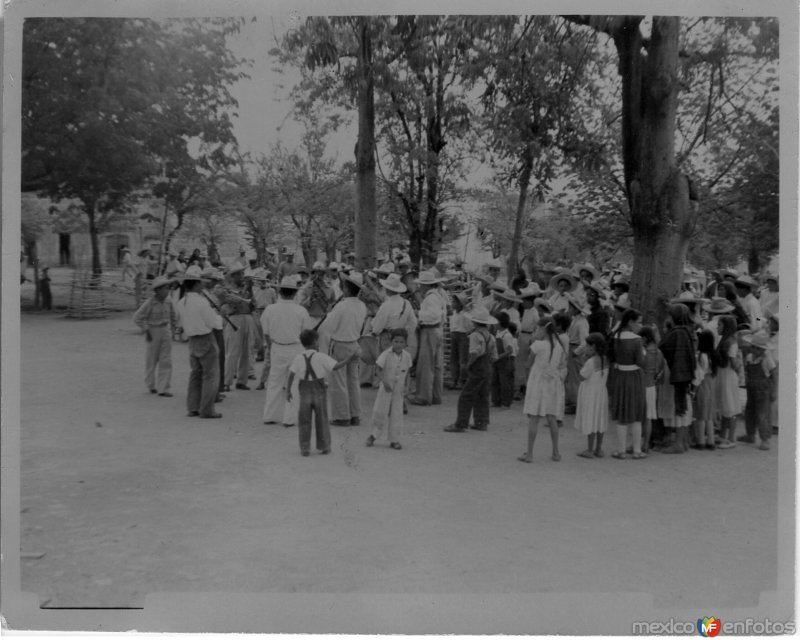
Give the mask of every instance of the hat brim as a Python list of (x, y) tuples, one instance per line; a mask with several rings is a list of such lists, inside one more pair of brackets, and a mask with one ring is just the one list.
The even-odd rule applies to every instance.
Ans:
[(734, 311), (734, 306), (729, 304), (725, 307), (720, 309), (713, 309), (711, 304), (713, 303), (709, 302), (703, 305), (703, 309), (708, 312), (716, 314), (726, 314), (730, 313)]
[(579, 265), (576, 269), (576, 274), (579, 279), (582, 271), (586, 271), (592, 273), (592, 280), (595, 280), (599, 278), (601, 274), (597, 269), (588, 265)]
[(498, 323), (497, 319), (490, 315), (487, 319), (477, 319), (470, 315), (466, 316), (469, 318), (471, 322), (478, 324), (489, 325), (494, 325)]
[(407, 291), (406, 285), (401, 282), (396, 286), (391, 286), (386, 284), (385, 280), (380, 281), (381, 286), (386, 289), (398, 293), (403, 293)]
[(569, 285), (569, 290), (570, 292), (574, 290), (576, 285), (575, 277), (570, 274), (564, 273), (558, 273), (551, 278), (549, 283), (550, 289), (556, 290), (559, 281), (564, 280), (568, 281)]
[(445, 280), (441, 279), (425, 280), (418, 279), (413, 280), (416, 284), (425, 285), (434, 285), (442, 283)]

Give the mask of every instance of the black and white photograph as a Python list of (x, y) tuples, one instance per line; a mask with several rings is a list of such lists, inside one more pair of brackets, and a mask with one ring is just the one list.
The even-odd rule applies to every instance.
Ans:
[(506, 3), (56, 2), (6, 2), (3, 18), (2, 297), (2, 618), (4, 633), (43, 631), (387, 635), (794, 635), (795, 623), (798, 130), (798, 6), (791, 2)]

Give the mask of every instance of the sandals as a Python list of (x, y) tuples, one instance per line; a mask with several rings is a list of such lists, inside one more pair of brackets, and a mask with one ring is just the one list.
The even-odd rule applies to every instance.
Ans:
[(643, 459), (647, 458), (647, 454), (643, 452), (639, 452), (641, 453), (635, 453), (632, 455), (632, 459), (636, 460)]
[(398, 442), (394, 442), (390, 443), (390, 448), (396, 450), (400, 450), (402, 449), (402, 445)]
[(611, 457), (617, 459), (621, 460), (625, 460), (626, 458), (626, 454), (619, 451), (614, 451), (611, 455)]
[(523, 454), (516, 459), (520, 461), (527, 463), (532, 463), (532, 458), (527, 457), (527, 454)]

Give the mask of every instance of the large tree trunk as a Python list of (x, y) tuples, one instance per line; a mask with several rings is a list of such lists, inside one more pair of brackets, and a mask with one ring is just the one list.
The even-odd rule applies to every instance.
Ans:
[(356, 147), (356, 166), (357, 170), (356, 183), (357, 193), (355, 219), (355, 240), (356, 268), (362, 271), (372, 267), (376, 256), (377, 238), (375, 178), (375, 158), (374, 154), (375, 142), (374, 79), (372, 64), (371, 18), (367, 16), (358, 17), (361, 37), (358, 64), (358, 141)]
[(533, 158), (530, 146), (527, 146), (523, 158), (523, 166), (519, 181), (519, 191), (518, 204), (516, 214), (514, 232), (507, 267), (507, 282), (510, 284), (513, 280), (518, 270), (518, 257), (522, 231), (522, 227), (533, 164)]
[(409, 257), (414, 268), (419, 268), (423, 254), (422, 239), (422, 234), (418, 228), (411, 228), (409, 234)]
[(690, 202), (688, 179), (676, 168), (674, 146), (678, 90), (678, 52), (679, 18), (658, 16), (653, 19), (652, 32), (646, 58), (642, 58), (641, 37), (624, 28), (615, 40), (620, 53), (620, 73), (641, 73), (641, 82), (638, 87), (635, 81), (624, 83), (623, 110), (636, 130), (627, 132), (624, 136), (626, 175), (634, 238), (634, 260), (631, 287), (632, 303), (643, 312), (645, 321), (661, 323), (666, 315), (668, 300), (678, 294), (692, 226), (693, 209)]
[(102, 275), (102, 267), (100, 258), (99, 241), (99, 230), (96, 223), (96, 205), (93, 200), (85, 202), (85, 209), (89, 222), (89, 229), (92, 258), (92, 272), (96, 279)]

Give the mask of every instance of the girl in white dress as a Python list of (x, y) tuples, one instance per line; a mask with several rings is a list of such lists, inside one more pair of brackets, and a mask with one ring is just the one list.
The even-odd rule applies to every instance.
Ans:
[(578, 390), (576, 416), (574, 426), (589, 438), (587, 449), (577, 455), (586, 458), (603, 457), (602, 445), (604, 434), (608, 427), (609, 416), (607, 382), (609, 363), (606, 357), (606, 342), (604, 336), (600, 333), (592, 333), (587, 336), (584, 352), (588, 358), (580, 371), (581, 382)]
[(526, 392), (523, 411), (528, 417), (528, 442), (527, 451), (517, 459), (527, 463), (532, 462), (532, 453), (540, 418), (545, 417), (550, 429), (552, 444), (552, 460), (557, 461), (561, 459), (558, 449), (558, 431), (557, 420), (563, 419), (565, 394), (564, 383), (567, 374), (566, 351), (565, 345), (558, 333), (552, 317), (546, 316), (540, 320), (530, 348), (529, 357), (533, 358), (526, 386)]

